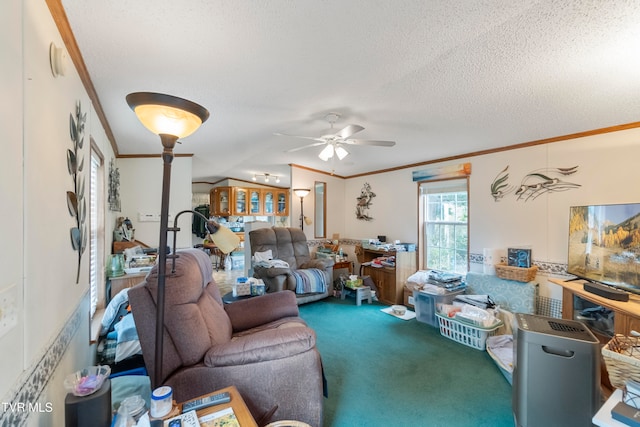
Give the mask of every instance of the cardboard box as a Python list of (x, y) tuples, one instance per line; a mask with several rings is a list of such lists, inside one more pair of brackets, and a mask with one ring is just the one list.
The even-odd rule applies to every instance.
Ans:
[(404, 304), (405, 306), (410, 308), (414, 308), (415, 305), (413, 295), (414, 290), (414, 286), (406, 283), (403, 289), (404, 295)]

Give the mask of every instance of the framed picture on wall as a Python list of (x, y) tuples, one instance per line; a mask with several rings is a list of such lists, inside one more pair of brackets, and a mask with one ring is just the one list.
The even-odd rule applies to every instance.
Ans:
[(523, 248), (508, 248), (507, 258), (507, 262), (508, 266), (527, 268), (531, 268), (531, 249)]

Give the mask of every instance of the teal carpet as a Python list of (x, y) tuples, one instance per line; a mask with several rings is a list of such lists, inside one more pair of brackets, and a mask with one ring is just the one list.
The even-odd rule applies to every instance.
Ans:
[(356, 306), (353, 298), (342, 301), (334, 297), (300, 306), (300, 315), (317, 332), (317, 346), (321, 354), (328, 384), (328, 397), (324, 403), (324, 426), (460, 426), (471, 427), (486, 426), (497, 427), (514, 425), (511, 404), (511, 387), (487, 353), (455, 342), (440, 335), (438, 328), (413, 320), (405, 321), (380, 311), (385, 306), (377, 303)]

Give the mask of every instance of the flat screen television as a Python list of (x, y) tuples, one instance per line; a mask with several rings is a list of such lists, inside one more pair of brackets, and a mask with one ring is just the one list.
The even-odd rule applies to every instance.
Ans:
[(576, 206), (570, 208), (568, 255), (568, 273), (582, 279), (611, 286), (618, 289), (640, 294), (640, 203), (633, 204), (623, 204)]

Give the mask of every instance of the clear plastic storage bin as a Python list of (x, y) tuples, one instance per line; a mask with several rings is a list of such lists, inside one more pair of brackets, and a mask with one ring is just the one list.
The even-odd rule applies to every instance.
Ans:
[(436, 314), (438, 305), (443, 304), (451, 304), (457, 295), (459, 295), (465, 292), (464, 288), (455, 290), (447, 291), (442, 295), (432, 294), (422, 291), (415, 290), (413, 294), (416, 315), (416, 319), (421, 322), (426, 323), (434, 327), (438, 327), (439, 323)]

